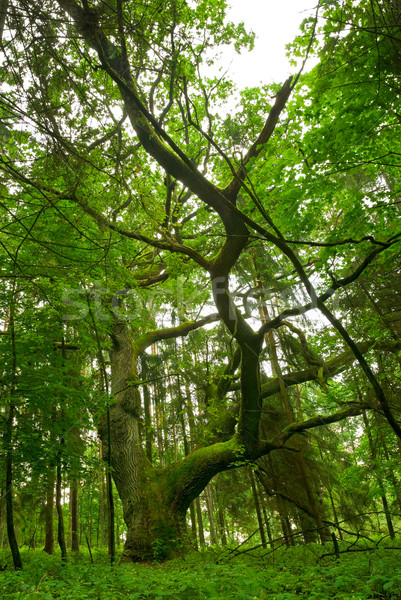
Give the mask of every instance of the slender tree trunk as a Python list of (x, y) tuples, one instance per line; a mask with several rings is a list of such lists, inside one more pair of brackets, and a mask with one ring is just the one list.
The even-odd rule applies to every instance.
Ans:
[[(388, 476), (393, 488), (400, 513), (401, 513), (401, 494), (400, 485), (395, 476), (394, 471), (389, 465), (387, 468)], [(375, 415), (375, 418), (378, 429), (379, 434), (381, 443), (386, 461), (389, 464), (390, 458), (386, 442), (381, 429), (379, 420), (377, 415)]]
[[(334, 522), (336, 525), (337, 529), (336, 536), (338, 535), (341, 541), (342, 539), (343, 541), (343, 535), (341, 530), (339, 526), (339, 521), (337, 511), (332, 493), (331, 486), (327, 484), (327, 491), (332, 509)], [(317, 444), (321, 460), (324, 461), (324, 458), (320, 442), (318, 439)], [(332, 533), (330, 536), (333, 539)]]
[[(295, 452), (295, 459), (307, 496), (311, 513), (313, 514), (322, 544), (325, 544), (327, 540), (326, 527), (324, 526), (320, 510), (313, 491), (299, 442), (298, 435), (295, 434), (292, 439)], [(269, 332), (267, 336), (267, 341), (270, 352), (270, 360), (273, 372), (278, 377), (280, 389), (280, 394), (284, 407), (288, 422), (291, 425), (294, 421), (293, 411), (289, 400), (287, 390), (284, 384), (281, 367), (277, 356), (276, 345), (273, 332)], [(266, 305), (260, 301), (260, 310), (263, 322), (266, 322), (269, 317)]]
[(7, 13), (9, 2), (9, 0), (0, 0), (0, 44), (2, 44), (2, 40), (3, 36), (5, 21)]
[(5, 425), (5, 469), (6, 473), (5, 480), (6, 512), (6, 518), (8, 538), (11, 552), (13, 558), (14, 568), (18, 570), (22, 569), (22, 562), (20, 554), (15, 531), (13, 505), (13, 433), (15, 413), (14, 395), (15, 391), (17, 367), (16, 342), (15, 337), (15, 307), (14, 303), (15, 285), (14, 285), (13, 295), (10, 310), (10, 324), (12, 363), (10, 397), (8, 409), (8, 414)]
[(49, 467), (47, 476), (46, 495), (45, 518), (45, 542), (44, 551), (49, 554), (53, 554), (54, 550), (54, 522), (53, 518), (54, 508), (54, 496), (55, 474), (55, 467)]
[(120, 547), (120, 520), (118, 516), (116, 519), (116, 546), (118, 550)]
[(111, 471), (112, 461), (111, 425), (110, 420), (110, 408), (107, 409), (107, 429), (108, 445), (107, 443), (108, 452), (107, 457), (108, 469), (106, 473), (107, 506), (108, 524), (108, 549), (110, 558), (112, 565), (115, 561), (115, 519), (114, 502)]
[(58, 542), (61, 552), (62, 561), (66, 561), (67, 557), (67, 553), (65, 537), (65, 533), (63, 513), (61, 500), (62, 498), (62, 485), (61, 462), (61, 453), (59, 452), (57, 457), (56, 478), (56, 507), (58, 519)]
[[(156, 431), (156, 438), (157, 454), (159, 462), (159, 467), (164, 468), (166, 447), (167, 441), (164, 436), (165, 430), (164, 401), (164, 388), (160, 387), (160, 382), (156, 381), (153, 386), (155, 391), (153, 399), (154, 404), (154, 408)], [(157, 356), (156, 347), (152, 344), (152, 355)]]
[[(180, 405), (180, 409), (178, 412), (179, 421), (181, 426), (181, 430), (183, 439), (185, 456), (188, 456), (189, 452), (189, 447), (188, 438), (185, 426), (184, 414), (183, 407), (183, 400), (180, 383), (180, 379), (178, 376), (177, 381), (177, 392), (179, 399)], [(196, 514), (194, 502), (191, 502), (189, 509), (190, 509), (190, 514), (192, 537), (194, 546), (197, 551), (198, 548), (197, 535)]]
[(387, 498), (383, 488), (382, 489), (382, 494), (381, 498), (386, 519), (388, 531), (391, 539), (395, 539), (395, 533), (393, 524), (390, 511), (389, 508)]
[(263, 548), (267, 548), (267, 544), (264, 526), (261, 508), (255, 481), (255, 477), (251, 468), (248, 470), (250, 479), (251, 486), (255, 507), (258, 523), (261, 540)]
[(15, 411), (15, 407), (12, 400), (10, 399), (8, 417), (6, 423), (5, 439), (6, 453), (6, 509), (6, 519), (9, 544), (13, 559), (14, 567), (17, 570), (22, 569), (22, 563), (16, 536), (15, 532), (13, 506), (13, 452), (12, 448), (13, 430), (13, 423)]
[(93, 520), (92, 516), (93, 500), (93, 490), (91, 485), (90, 489), (89, 498), (88, 523), (88, 533), (89, 545), (92, 546), (92, 524)]
[(205, 488), (204, 493), (205, 497), (208, 516), (209, 520), (210, 532), (210, 541), (212, 545), (217, 545), (217, 540), (215, 523), (214, 518), (214, 513), (212, 497), (210, 485), (208, 484)]
[[(151, 406), (151, 398), (150, 393), (149, 384), (145, 383), (143, 387), (144, 409), (145, 434), (145, 438), (146, 456), (150, 463), (152, 463), (152, 455), (153, 433), (152, 429)], [(142, 368), (141, 372), (142, 374), (142, 379), (145, 380), (149, 378), (149, 372), (146, 354), (144, 353), (141, 358), (141, 362)]]
[(268, 538), (271, 548), (274, 548), (273, 538), (269, 521), (270, 521), (269, 517), (268, 517), (266, 509), (264, 500), (265, 496), (264, 493), (264, 489), (259, 477), (255, 477), (256, 487), (258, 491), (258, 498), (259, 496), (262, 512), (264, 525), (265, 525)]
[[(105, 423), (103, 425), (101, 439), (103, 443), (102, 451), (105, 450), (103, 457), (108, 465), (106, 476), (107, 509), (108, 521), (108, 547), (111, 564), (115, 562), (115, 524), (114, 503), (111, 470), (112, 472), (112, 461), (114, 457), (114, 448), (112, 442), (112, 435), (111, 412), (109, 404), (107, 408)], [(88, 300), (88, 307), (94, 330), (97, 344), (98, 358), (101, 369), (103, 384), (103, 388), (108, 396), (110, 392), (108, 376), (105, 364), (101, 342), (95, 317)], [(118, 366), (118, 371), (117, 394), (120, 390), (122, 385), (126, 384), (127, 372), (127, 366), (125, 363), (123, 366), (125, 372), (125, 376), (121, 378), (121, 365)], [(116, 343), (116, 355), (119, 356), (118, 347), (118, 343)], [(141, 443), (140, 434), (138, 430), (138, 443)], [(127, 327), (122, 328), (127, 333)]]
[(275, 492), (275, 501), (279, 517), (284, 539), (287, 546), (292, 545), (292, 540), (290, 536), (291, 529), (289, 521), (288, 514), (284, 501), (277, 493), (278, 489), (278, 482), (275, 474), (274, 465), (271, 456), (261, 458), (262, 465), (264, 460), (269, 467), (269, 471), (272, 481), (273, 491), (268, 490), (268, 485), (266, 479), (266, 473), (259, 471), (256, 472), (259, 480), (267, 495), (273, 495)]
[(221, 505), (220, 500), (220, 491), (219, 484), (216, 482), (215, 492), (218, 509), (219, 535), (220, 533), (221, 544), (225, 547), (227, 544), (227, 539), (225, 522), (224, 511)]
[(224, 515), (223, 509), (222, 509), (219, 505), (218, 510), (219, 529), (220, 535), (221, 543), (223, 546), (227, 546), (227, 542), (226, 529)]
[[(104, 467), (100, 464), (99, 471), (99, 531), (100, 529), (99, 538), (99, 545), (103, 546), (107, 544), (107, 529), (105, 525), (107, 521), (107, 512), (106, 493), (104, 471)], [(102, 443), (99, 439), (99, 448), (100, 456), (102, 456)]]
[(339, 536), (340, 540), (343, 540), (343, 534), (340, 528), (339, 521), (332, 493), (330, 489), (328, 491), (331, 504), (332, 508), (334, 521), (337, 527), (337, 535)]
[(78, 531), (79, 533), (78, 510), (78, 500), (79, 480), (75, 478), (71, 480), (70, 487), (70, 506), (71, 528), (71, 552), (75, 553), (79, 552), (79, 538)]
[(294, 540), (293, 540), (291, 527), (287, 510), (285, 503), (279, 496), (276, 496), (276, 501), (278, 510), (280, 517), (280, 521), (282, 529), (284, 539), (285, 543), (288, 547), (294, 545)]
[(5, 488), (2, 486), (0, 489), (0, 549), (2, 549), (4, 544), (4, 535), (5, 515), (5, 507), (4, 496)]
[(191, 502), (190, 507), (190, 512), (191, 528), (193, 544), (195, 549), (198, 550), (197, 530), (196, 517), (196, 513), (195, 506), (194, 502)]
[(205, 546), (205, 541), (203, 523), (202, 515), (202, 511), (199, 497), (197, 497), (195, 502), (196, 506), (197, 520), (199, 536), (200, 547)]
[[(375, 475), (380, 491), (381, 495), (381, 499), (386, 520), (387, 524), (388, 531), (391, 539), (395, 539), (395, 533), (390, 511), (389, 508), (387, 498), (385, 492), (383, 480), (381, 476), (377, 471), (377, 465), (375, 464), (374, 467)], [(377, 457), (376, 449), (374, 444), (371, 430), (369, 422), (365, 410), (363, 413), (363, 418), (368, 439), (371, 455), (374, 462), (375, 463)]]
[(271, 529), (268, 516), (265, 508), (262, 503), (262, 512), (264, 519), (264, 521), (268, 538), (269, 542), (271, 548), (274, 549), (274, 543)]

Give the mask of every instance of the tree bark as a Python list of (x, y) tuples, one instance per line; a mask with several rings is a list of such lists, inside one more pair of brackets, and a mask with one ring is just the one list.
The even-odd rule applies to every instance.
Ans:
[[(105, 525), (107, 518), (107, 510), (105, 498), (106, 494), (105, 484), (104, 469), (102, 465), (100, 465), (99, 472), (99, 519), (98, 517), (99, 529), (98, 544), (103, 547), (106, 543), (107, 535), (107, 531)], [(102, 457), (102, 449), (101, 447), (102, 443), (100, 439), (99, 448), (100, 457)]]
[(110, 436), (108, 440), (107, 423), (101, 424), (99, 431), (102, 441), (103, 458), (109, 458), (113, 476), (123, 507), (124, 518), (127, 526), (127, 536), (124, 549), (124, 558), (135, 561), (151, 560), (156, 556), (160, 559), (166, 558), (176, 552), (186, 530), (185, 511), (174, 507), (168, 479), (168, 472), (156, 470), (149, 461), (142, 448), (140, 430), (141, 400), (138, 388), (135, 384), (137, 377), (137, 362), (138, 354), (135, 353), (128, 329), (124, 323), (115, 322), (113, 329), (113, 346), (110, 353), (111, 365), (111, 393), (116, 399), (116, 403), (110, 407)]
[[(242, 334), (244, 339), (250, 340), (253, 344), (242, 344), (242, 395), (245, 400), (239, 415), (238, 432), (233, 431), (232, 437), (208, 446), (198, 446), (183, 459), (163, 469), (156, 469), (148, 460), (141, 441), (142, 409), (137, 364), (138, 358), (144, 349), (159, 339), (180, 335), (184, 335), (195, 328), (195, 323), (184, 323), (177, 327), (144, 334), (133, 341), (127, 324), (116, 319), (113, 325), (112, 337), (113, 343), (110, 353), (111, 369), (111, 395), (115, 403), (110, 406), (110, 429), (106, 418), (99, 424), (99, 432), (102, 442), (103, 459), (110, 462), (112, 473), (123, 507), (124, 520), (127, 526), (127, 536), (124, 549), (124, 558), (139, 561), (171, 557), (183, 551), (188, 545), (185, 514), (191, 503), (205, 488), (214, 475), (229, 468), (239, 461), (254, 460), (280, 446), (296, 432), (324, 423), (326, 419), (320, 415), (302, 423), (292, 423), (277, 436), (277, 445), (259, 441), (259, 425), (261, 412), (258, 356), (260, 350), (254, 339), (250, 339), (245, 325)], [(326, 422), (338, 421), (349, 412), (348, 408), (327, 418)], [(189, 397), (187, 398), (191, 435), (196, 435)], [(359, 408), (351, 407), (352, 414), (360, 412)], [(200, 540), (202, 544), (202, 529), (198, 526)]]
[(204, 492), (209, 520), (210, 534), (210, 541), (212, 545), (217, 545), (217, 539), (215, 523), (214, 516), (214, 510), (211, 489), (209, 484), (205, 487)]
[(265, 503), (264, 492), (263, 486), (259, 478), (260, 477), (255, 477), (256, 487), (258, 492), (258, 496), (260, 500), (261, 508), (262, 510), (263, 520), (266, 530), (269, 542), (272, 549), (274, 548), (274, 544), (270, 524), (270, 519), (267, 514)]
[(203, 522), (201, 505), (199, 496), (197, 497), (195, 501), (196, 506), (197, 524), (198, 524), (199, 538), (200, 545), (201, 547), (205, 546), (205, 540)]
[(6, 453), (6, 509), (6, 518), (8, 538), (11, 552), (13, 558), (14, 568), (18, 570), (22, 569), (22, 562), (15, 532), (13, 505), (13, 452), (12, 448), (13, 432), (13, 424), (15, 409), (15, 407), (12, 400), (10, 400), (8, 417), (6, 423), (5, 439)]
[(62, 484), (61, 461), (61, 453), (59, 452), (57, 457), (56, 478), (56, 507), (58, 518), (58, 533), (57, 537), (59, 545), (61, 552), (62, 561), (66, 562), (67, 558), (67, 553), (65, 537), (65, 533), (63, 513), (61, 500), (62, 496)]
[(2, 44), (3, 35), (5, 22), (9, 3), (9, 0), (0, 0), (0, 44)]
[(46, 492), (45, 519), (45, 541), (44, 552), (49, 554), (53, 554), (54, 550), (54, 522), (53, 518), (54, 508), (54, 496), (55, 474), (55, 470), (54, 466), (48, 469)]
[(4, 489), (3, 485), (0, 489), (0, 549), (2, 549), (4, 544), (4, 534), (5, 514)]
[(258, 493), (253, 472), (251, 468), (249, 470), (249, 474), (251, 485), (252, 492), (255, 506), (259, 529), (262, 545), (263, 548), (267, 548), (267, 544), (262, 514)]
[[(298, 468), (304, 488), (306, 492), (310, 508), (315, 520), (319, 536), (323, 545), (327, 542), (326, 530), (324, 526), (318, 504), (315, 498), (315, 494), (311, 484), (310, 477), (307, 471), (302, 450), (296, 433), (292, 439), (295, 452), (295, 462)], [(294, 422), (293, 410), (288, 395), (287, 390), (284, 384), (282, 370), (278, 359), (275, 340), (272, 330), (266, 336), (268, 345), (270, 352), (270, 360), (273, 373), (277, 376), (280, 389), (280, 395), (284, 408), (289, 426)], [(313, 535), (309, 535), (308, 518), (301, 514), (301, 521), (304, 532), (305, 542), (312, 541)], [(263, 322), (267, 322), (269, 317), (266, 305), (260, 300), (260, 311)]]
[(216, 499), (218, 508), (218, 512), (219, 532), (222, 546), (227, 546), (227, 540), (225, 520), (224, 511), (220, 502), (220, 488), (217, 482), (216, 484), (215, 491), (216, 495)]
[[(144, 408), (145, 434), (145, 440), (146, 456), (150, 463), (152, 463), (152, 451), (153, 433), (152, 429), (151, 408), (151, 398), (150, 393), (149, 386), (147, 383), (143, 386)], [(141, 358), (141, 363), (142, 367), (141, 372), (143, 381), (147, 379), (149, 375), (149, 371), (147, 361), (146, 354), (144, 353)]]
[(5, 424), (5, 432), (4, 436), (5, 448), (5, 469), (6, 473), (5, 478), (6, 516), (7, 530), (9, 543), (15, 569), (18, 570), (22, 569), (22, 563), (15, 531), (13, 505), (13, 437), (14, 421), (16, 409), (14, 401), (14, 394), (16, 385), (17, 369), (17, 361), (15, 331), (15, 285), (14, 283), (13, 295), (10, 307), (10, 319), (9, 323), (11, 339), (11, 349), (12, 357), (11, 376), (10, 397), (8, 409), (8, 415)]
[(78, 514), (78, 499), (79, 481), (76, 477), (70, 481), (70, 507), (71, 529), (71, 552), (75, 553), (79, 552), (79, 538), (78, 531), (79, 533)]
[[(377, 483), (380, 490), (381, 498), (382, 503), (387, 525), (388, 531), (391, 539), (395, 539), (395, 533), (393, 524), (384, 487), (383, 480), (381, 476), (377, 471), (377, 466), (378, 465), (374, 464), (374, 470)], [(365, 411), (363, 417), (366, 431), (368, 439), (371, 456), (375, 464), (377, 456), (375, 445), (373, 439), (370, 425)]]
[(109, 471), (106, 474), (107, 505), (107, 515), (108, 551), (110, 559), (112, 565), (115, 561), (115, 521), (114, 500), (112, 486), (112, 478)]

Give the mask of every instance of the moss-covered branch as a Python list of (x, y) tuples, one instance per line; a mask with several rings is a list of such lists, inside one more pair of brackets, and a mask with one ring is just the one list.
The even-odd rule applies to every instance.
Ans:
[(317, 415), (305, 421), (294, 422), (289, 425), (270, 441), (266, 441), (266, 448), (269, 452), (274, 445), (277, 449), (282, 447), (288, 439), (297, 433), (305, 431), (309, 429), (341, 421), (348, 417), (360, 415), (364, 410), (372, 408), (370, 404), (366, 403), (351, 403), (339, 411), (329, 415)]
[(240, 437), (237, 433), (228, 441), (199, 448), (172, 467), (166, 469), (168, 484), (171, 496), (170, 500), (178, 510), (186, 510), (193, 499), (197, 497), (214, 475), (225, 470), (241, 466), (271, 452), (282, 448), (287, 440), (297, 433), (321, 426), (341, 421), (351, 416), (359, 415), (365, 410), (372, 407), (367, 404), (353, 403), (334, 413), (327, 415), (317, 415), (307, 420), (292, 423), (285, 428), (271, 440), (266, 440), (248, 449), (243, 444)]
[[(350, 349), (341, 353), (332, 359), (318, 366), (312, 366), (301, 371), (284, 374), (282, 378), (285, 386), (288, 387), (303, 383), (310, 381), (314, 381), (322, 377), (327, 379), (343, 371), (356, 360), (354, 354)], [(280, 381), (278, 377), (270, 380), (262, 386), (261, 397), (264, 399), (280, 392)], [(360, 353), (366, 353), (374, 347), (387, 350), (393, 352), (397, 350), (396, 345), (382, 344), (378, 345), (373, 342), (361, 342), (358, 346)]]
[(134, 354), (137, 357), (148, 347), (157, 342), (163, 340), (186, 336), (192, 331), (211, 323), (215, 322), (219, 320), (219, 314), (213, 313), (197, 321), (190, 321), (182, 323), (178, 326), (151, 331), (145, 333), (138, 337), (133, 344)]

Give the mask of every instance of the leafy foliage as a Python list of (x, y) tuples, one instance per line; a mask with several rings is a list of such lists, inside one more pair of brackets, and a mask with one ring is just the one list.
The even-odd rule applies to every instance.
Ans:
[(397, 552), (381, 550), (343, 557), (340, 564), (331, 559), (318, 560), (320, 549), (314, 545), (286, 552), (274, 558), (275, 563), (263, 558), (243, 558), (216, 564), (216, 556), (209, 551), (201, 554), (188, 556), (185, 561), (177, 560), (161, 565), (156, 564), (140, 566), (124, 565), (113, 568), (105, 564), (103, 555), (96, 556), (96, 565), (88, 565), (88, 557), (83, 556), (78, 560), (62, 567), (54, 558), (32, 555), (24, 556), (28, 568), (22, 573), (2, 572), (0, 584), (3, 598), (7, 600), (18, 597), (22, 600), (42, 599), (47, 600), (54, 598), (78, 600), (83, 598), (98, 600), (126, 598), (130, 600), (160, 599), (183, 600), (204, 600), (255, 599), (296, 600), (300, 598), (320, 600), (336, 599), (341, 600), (382, 598), (388, 600), (394, 600), (401, 597), (401, 576)]
[[(104, 476), (93, 439), (96, 428), (119, 494), (127, 528), (126, 550), (136, 560), (166, 557), (182, 543), (186, 510), (191, 507), (192, 542), (205, 543), (203, 525), (214, 544), (218, 515), (221, 544), (258, 533), (262, 547), (282, 534), (288, 546), (297, 534), (327, 541), (329, 526), (351, 525), (363, 536), (372, 525), (370, 514), (382, 513), (375, 528), (394, 536), (395, 507), (401, 507), (399, 476), (400, 400), (399, 229), (400, 135), (399, 95), (400, 29), (396, 3), (369, 1), (321, 2), (290, 49), (294, 59), (315, 55), (316, 67), (280, 83), (237, 91), (234, 83), (210, 74), (222, 46), (230, 43), (237, 51), (252, 47), (254, 37), (242, 26), (226, 22), (226, 1), (78, 2), (74, 0), (49, 0), (39, 4), (18, 0), (9, 5), (1, 68), (5, 86), (1, 94), (0, 233), (2, 326), (1, 423), (5, 433), (0, 450), (7, 468), (6, 497), (19, 503), (20, 531), (34, 540), (41, 504), (56, 464), (70, 493), (79, 479), (89, 484), (81, 496), (81, 519), (90, 543), (106, 538)], [(240, 569), (232, 568), (233, 592), (228, 589), (226, 565), (204, 567), (221, 573), (221, 586), (211, 577), (195, 586), (190, 573), (182, 598), (197, 590), (212, 597), (276, 594), (282, 598), (297, 595), (289, 573), (275, 574), (275, 588), (239, 584)], [(205, 486), (220, 472), (251, 465), (258, 474), (257, 485), (245, 474), (223, 474), (210, 489)], [(352, 564), (344, 579), (332, 573), (338, 597), (355, 581)], [(319, 574), (314, 587), (297, 593), (319, 598)], [(133, 598), (149, 593), (143, 590), (126, 589)], [(236, 489), (236, 498), (228, 498), (223, 486)], [(319, 427), (344, 421), (327, 433)], [(31, 594), (46, 590), (46, 579)], [(206, 489), (195, 510), (191, 503)]]

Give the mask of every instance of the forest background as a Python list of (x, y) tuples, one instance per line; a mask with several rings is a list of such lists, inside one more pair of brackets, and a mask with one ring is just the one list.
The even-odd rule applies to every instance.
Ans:
[(20, 546), (54, 552), (55, 522), (62, 558), (81, 549), (106, 546), (113, 562), (119, 547), (128, 561), (165, 560), (208, 545), (233, 548), (248, 544), (261, 548), (330, 542), (337, 557), (357, 543), (396, 537), (401, 507), (399, 476), (400, 330), (399, 126), (400, 6), (397, 1), (319, 2), (288, 49), (295, 74), (284, 82), (240, 90), (219, 68), (219, 49), (231, 45), (239, 52), (253, 47), (253, 35), (225, 18), (225, 2), (51, 1), (39, 5), (19, 0), (0, 3), (3, 87), (0, 97), (1, 173), (0, 288), (2, 312), (1, 451), (4, 472), (0, 508), (0, 545), (8, 540), (15, 569), (22, 569)]

